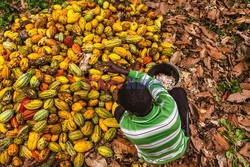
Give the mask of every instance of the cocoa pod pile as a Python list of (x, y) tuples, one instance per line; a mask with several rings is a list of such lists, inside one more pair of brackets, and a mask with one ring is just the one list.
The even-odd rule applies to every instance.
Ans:
[(168, 62), (168, 58), (173, 52), (173, 45), (166, 42), (161, 42), (161, 37), (166, 35), (161, 32), (163, 16), (155, 16), (155, 13), (144, 4), (125, 4), (122, 0), (113, 4), (103, 0), (96, 2), (88, 0), (66, 2), (61, 5), (52, 5), (50, 10), (28, 16), (22, 15), (16, 19), (10, 29), (5, 31), (0, 41), (0, 133), (4, 134), (5, 138), (0, 139), (0, 163), (6, 165), (22, 166), (24, 159), (34, 159), (39, 163), (44, 163), (52, 152), (56, 152), (56, 159), (62, 162), (61, 166), (74, 166), (79, 167), (84, 164), (84, 153), (95, 148), (103, 157), (113, 157), (113, 151), (104, 144), (112, 141), (116, 136), (119, 125), (113, 116), (117, 104), (112, 97), (112, 92), (122, 86), (125, 81), (125, 76), (112, 73), (104, 73), (98, 63), (111, 61), (125, 68), (131, 69), (135, 61), (140, 63), (140, 71), (146, 72), (157, 63)]

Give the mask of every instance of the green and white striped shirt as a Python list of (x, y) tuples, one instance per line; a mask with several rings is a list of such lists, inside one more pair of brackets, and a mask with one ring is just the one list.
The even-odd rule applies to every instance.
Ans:
[(181, 157), (184, 153), (186, 149), (187, 145), (188, 137), (185, 136), (184, 132), (181, 127), (180, 117), (178, 111), (177, 106), (174, 100), (165, 89), (161, 83), (155, 79), (144, 73), (131, 70), (128, 76), (130, 78), (135, 78), (138, 80), (135, 82), (140, 82), (146, 86), (150, 92), (154, 100), (152, 110), (150, 113), (143, 117), (140, 117), (130, 114), (126, 111), (125, 111), (120, 120), (120, 126), (122, 131), (127, 138), (133, 143), (134, 143), (137, 149), (139, 157), (146, 162), (152, 164), (164, 164), (177, 159)]

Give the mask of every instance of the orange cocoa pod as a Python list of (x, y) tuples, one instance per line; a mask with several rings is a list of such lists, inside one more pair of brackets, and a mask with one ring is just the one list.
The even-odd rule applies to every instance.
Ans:
[(16, 117), (15, 116), (11, 118), (10, 122), (12, 126), (12, 127), (17, 128), (18, 127), (18, 123)]
[(145, 56), (143, 60), (143, 64), (147, 64), (151, 62), (152, 62), (152, 57), (148, 56)]
[(32, 151), (32, 157), (38, 162), (40, 162), (39, 153), (37, 150), (33, 150), (35, 151)]
[(17, 155), (17, 154), (19, 150), (19, 148), (17, 144), (10, 144), (8, 148), (8, 153), (10, 156), (14, 156)]
[(109, 101), (105, 102), (105, 107), (109, 112), (112, 108), (112, 103), (113, 105), (112, 101)]
[(45, 134), (41, 137), (45, 137), (45, 138), (49, 140), (47, 141), (50, 141), (52, 137), (52, 135), (48, 133)]
[(45, 91), (43, 90), (48, 90), (49, 85), (45, 83), (42, 83), (40, 86), (40, 90)]
[(47, 45), (49, 46), (56, 45), (56, 41), (53, 39), (45, 39), (46, 46)]
[(36, 34), (38, 35), (35, 35), (31, 37), (31, 41), (33, 44), (38, 43), (38, 42), (43, 36), (40, 34)]
[(74, 43), (72, 46), (72, 51), (77, 54), (81, 52), (81, 48), (78, 44)]
[(25, 110), (23, 114), (23, 119), (26, 120), (32, 119), (33, 115), (35, 114), (36, 110)]

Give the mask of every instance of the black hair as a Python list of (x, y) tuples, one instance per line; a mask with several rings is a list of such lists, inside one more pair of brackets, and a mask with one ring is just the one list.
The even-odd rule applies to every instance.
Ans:
[(136, 82), (128, 82), (126, 85), (125, 83), (121, 89), (119, 89), (118, 96), (118, 101), (123, 108), (128, 111), (138, 116), (143, 116), (147, 114), (151, 108), (152, 104), (152, 97), (149, 91), (143, 84)]

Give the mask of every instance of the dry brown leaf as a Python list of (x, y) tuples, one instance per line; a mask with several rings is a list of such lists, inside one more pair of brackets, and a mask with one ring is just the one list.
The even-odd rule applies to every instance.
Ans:
[(234, 51), (229, 48), (225, 47), (218, 47), (218, 50), (222, 52), (229, 53), (234, 53)]
[(175, 64), (180, 61), (180, 60), (182, 53), (181, 51), (176, 51), (173, 55), (170, 60), (171, 63)]
[(244, 63), (242, 62), (239, 63), (233, 67), (232, 72), (232, 74), (236, 77), (240, 76), (243, 71), (244, 67)]
[(133, 144), (127, 140), (122, 138), (117, 138), (119, 139), (116, 139), (112, 142), (114, 146), (115, 146), (124, 151), (124, 152), (131, 153), (133, 156), (136, 152), (136, 149), (134, 145), (135, 144)]
[(201, 65), (199, 65), (196, 70), (198, 78), (199, 77), (203, 77), (203, 69)]
[(165, 2), (161, 2), (160, 6), (160, 10), (162, 14), (162, 15), (166, 15), (169, 11), (169, 7), (167, 3)]
[(215, 9), (213, 9), (209, 11), (207, 17), (208, 19), (215, 20), (217, 15), (217, 10)]
[(199, 109), (198, 111), (199, 119), (202, 123), (203, 122), (207, 119), (210, 119), (211, 118), (211, 114), (214, 112), (214, 105), (211, 105), (208, 110), (203, 109)]
[(207, 54), (206, 48), (203, 48), (200, 52), (200, 58), (202, 59), (206, 57), (206, 52)]
[(221, 40), (221, 43), (222, 45), (226, 45), (228, 41), (232, 39), (232, 37), (228, 36), (227, 36)]
[[(160, 7), (160, 3), (157, 3), (148, 1), (144, 3), (149, 7), (154, 8), (152, 9), (156, 9)], [(133, 1), (135, 0), (130, 0)]]
[(240, 83), (240, 87), (243, 89), (248, 89), (249, 91), (250, 87), (250, 83)]
[(232, 114), (228, 116), (228, 120), (234, 127), (238, 127), (238, 120), (235, 114)]
[(228, 96), (227, 101), (232, 102), (234, 102), (239, 103), (244, 101), (248, 99), (249, 97), (250, 99), (250, 90), (242, 90), (242, 92), (232, 93), (234, 94), (229, 95), (229, 98)]
[(95, 153), (91, 153), (88, 157), (85, 158), (85, 161), (88, 166), (93, 167), (107, 167), (107, 162), (105, 158), (104, 158), (100, 155)]
[(190, 129), (191, 135), (195, 137), (196, 136), (198, 135), (198, 131), (196, 126), (192, 124), (191, 123), (189, 127)]
[(239, 120), (239, 124), (241, 124), (241, 125), (246, 127), (250, 127), (250, 119), (246, 118), (245, 118), (241, 120)]
[(205, 57), (203, 60), (204, 63), (206, 67), (210, 70), (211, 70), (211, 57)]
[(235, 33), (239, 35), (245, 40), (246, 45), (250, 46), (250, 38), (249, 34), (248, 34), (244, 32), (238, 31)]
[(215, 142), (221, 146), (224, 150), (228, 150), (230, 146), (227, 141), (220, 133), (216, 132), (214, 135), (214, 140), (215, 138), (214, 142)]
[(184, 25), (185, 30), (189, 33), (197, 37), (200, 37), (199, 33), (198, 35), (197, 32), (195, 30), (194, 24), (187, 24), (189, 25)]
[(193, 65), (198, 63), (200, 60), (200, 58), (193, 58), (189, 57), (184, 59), (183, 59), (180, 64), (180, 66), (184, 68), (188, 68)]
[(191, 142), (192, 142), (195, 149), (199, 152), (201, 151), (201, 150), (204, 146), (205, 145), (203, 140), (202, 140), (197, 136), (195, 137), (191, 136)]
[(236, 24), (241, 24), (245, 22), (246, 20), (246, 18), (244, 17), (240, 17), (242, 18), (237, 18), (235, 21)]
[(196, 97), (199, 97), (197, 98), (202, 97), (212, 97), (212, 95), (207, 91), (205, 92), (200, 92), (196, 94)]
[(227, 56), (226, 56), (220, 52), (218, 51), (212, 50), (208, 50), (209, 55), (213, 58), (216, 59), (227, 59)]
[(218, 35), (215, 33), (209, 31), (203, 26), (200, 27), (203, 33), (210, 39), (214, 41), (218, 38)]
[(239, 151), (240, 154), (246, 157), (250, 157), (250, 143), (248, 143), (250, 142), (246, 143), (244, 147)]
[(108, 166), (113, 167), (121, 167), (121, 165), (116, 161), (112, 161), (110, 165)]

